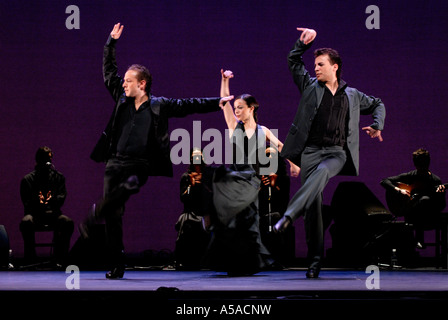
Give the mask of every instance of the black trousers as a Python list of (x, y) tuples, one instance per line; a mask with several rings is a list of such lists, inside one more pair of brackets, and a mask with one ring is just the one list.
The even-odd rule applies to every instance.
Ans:
[(65, 215), (56, 216), (44, 219), (37, 216), (35, 217), (28, 214), (23, 217), (19, 227), (24, 241), (24, 256), (26, 260), (31, 261), (36, 258), (35, 241), (35, 232), (40, 229), (45, 225), (47, 225), (54, 230), (54, 257), (61, 262), (63, 263), (68, 254), (70, 246), (70, 242), (74, 229), (74, 221)]
[(141, 187), (146, 183), (149, 173), (149, 166), (147, 161), (139, 159), (134, 159), (126, 157), (116, 157), (109, 159), (106, 165), (104, 178), (103, 199), (97, 204), (95, 214), (97, 219), (104, 219), (106, 227), (107, 240), (113, 264), (121, 263), (120, 259), (123, 257), (124, 251), (122, 218), (125, 210), (125, 205), (132, 194), (138, 193)]
[(437, 220), (437, 217), (441, 210), (437, 207), (437, 201), (429, 196), (421, 196), (414, 199), (409, 203), (408, 208), (405, 214), (405, 221), (413, 226), (415, 231), (415, 237), (417, 242), (424, 243), (424, 232), (426, 229), (430, 229), (434, 228)]

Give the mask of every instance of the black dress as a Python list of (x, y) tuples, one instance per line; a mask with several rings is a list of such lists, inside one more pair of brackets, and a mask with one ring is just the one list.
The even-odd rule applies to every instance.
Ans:
[(258, 176), (259, 164), (256, 155), (260, 147), (264, 146), (263, 153), (265, 149), (265, 136), (259, 125), (250, 139), (246, 136), (243, 124), (239, 122), (232, 137), (232, 143), (234, 150), (234, 156), (242, 155), (241, 159), (234, 158), (234, 163), (228, 168), (222, 166), (216, 169), (213, 178), (213, 202), (216, 214), (213, 220), (212, 237), (206, 257), (206, 266), (216, 270), (225, 271), (230, 275), (252, 275), (271, 264), (270, 254), (262, 243), (259, 228), (258, 195), (261, 180)]

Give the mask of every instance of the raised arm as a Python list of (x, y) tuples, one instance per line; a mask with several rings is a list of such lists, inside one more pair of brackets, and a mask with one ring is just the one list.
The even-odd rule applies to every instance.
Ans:
[(106, 87), (112, 96), (115, 102), (119, 99), (123, 92), (122, 83), (122, 78), (118, 74), (118, 69), (116, 59), (116, 42), (120, 37), (122, 33), (124, 26), (117, 22), (114, 26), (104, 47), (103, 52), (103, 79)]
[(309, 73), (306, 69), (303, 61), (302, 56), (307, 49), (309, 49), (317, 34), (315, 30), (306, 28), (297, 28), (297, 30), (302, 32), (299, 38), (296, 42), (293, 49), (290, 52), (288, 56), (288, 65), (293, 77), (293, 79), (300, 92), (303, 92), (308, 85), (313, 81)]
[[(233, 109), (233, 108), (230, 102), (226, 102), (222, 107), (226, 123), (229, 130), (229, 135), (232, 136), (233, 131), (235, 128), (237, 124), (237, 120), (234, 114)], [(221, 97), (225, 97), (230, 96), (229, 81), (234, 76), (232, 72), (228, 70), (224, 71), (221, 68), (221, 82), (220, 95)]]

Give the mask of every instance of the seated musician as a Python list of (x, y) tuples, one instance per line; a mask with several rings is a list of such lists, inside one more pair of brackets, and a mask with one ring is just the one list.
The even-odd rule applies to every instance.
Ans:
[(397, 216), (404, 216), (405, 222), (414, 226), (416, 243), (417, 248), (423, 248), (424, 240), (424, 231), (426, 227), (434, 223), (437, 216), (446, 206), (445, 191), (445, 185), (443, 185), (440, 178), (429, 170), (430, 160), (430, 153), (426, 150), (421, 148), (413, 152), (413, 162), (416, 169), (411, 171), (383, 179), (380, 184), (386, 189), (387, 202), (390, 210)]

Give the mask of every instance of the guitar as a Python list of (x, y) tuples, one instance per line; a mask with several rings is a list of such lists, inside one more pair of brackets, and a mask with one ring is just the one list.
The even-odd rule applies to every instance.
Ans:
[[(393, 189), (386, 189), (386, 201), (389, 208), (392, 213), (396, 216), (404, 216), (409, 209), (409, 207), (414, 199), (418, 198), (419, 196), (418, 190), (421, 188), (421, 184), (416, 183), (411, 185), (400, 182), (398, 182), (394, 185), (400, 189), (408, 190), (408, 194), (404, 194)], [(434, 186), (434, 192), (437, 192), (442, 185), (443, 190), (448, 187), (448, 183)]]

